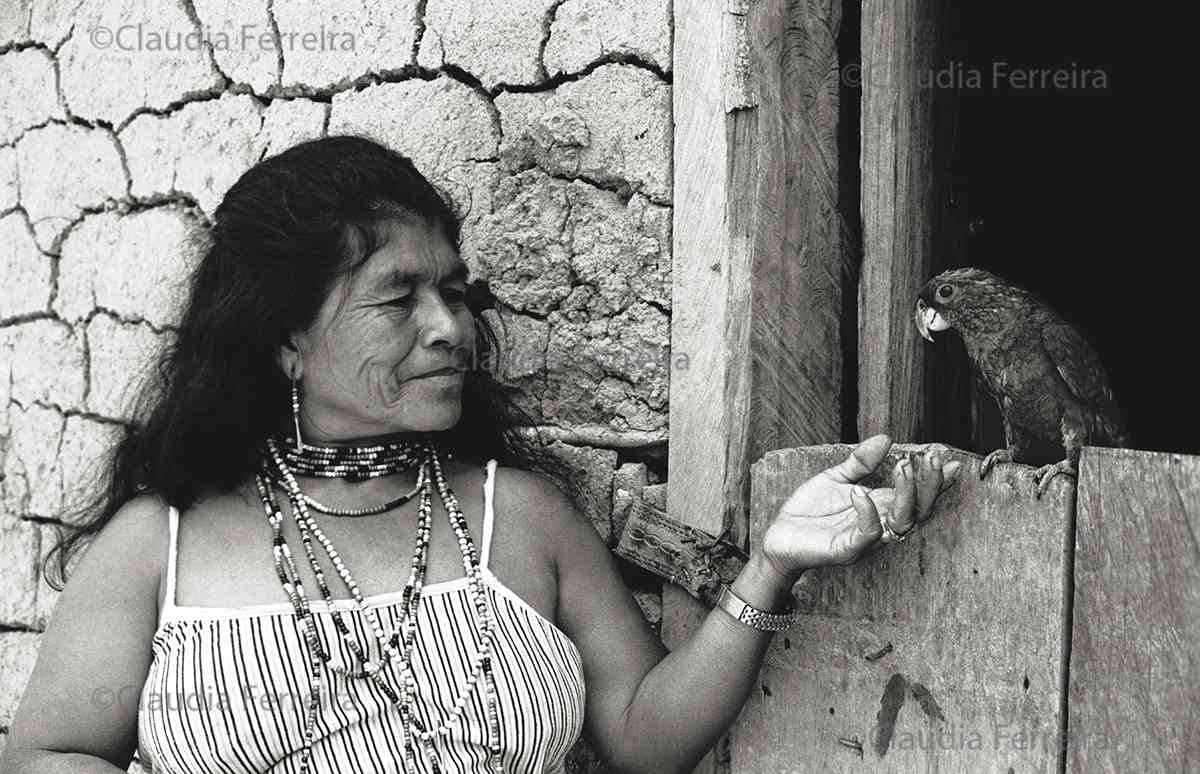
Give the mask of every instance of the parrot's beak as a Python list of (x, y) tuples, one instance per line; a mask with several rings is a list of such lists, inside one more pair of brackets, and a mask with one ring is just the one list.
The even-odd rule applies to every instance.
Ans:
[(950, 326), (944, 318), (933, 308), (926, 305), (923, 299), (918, 299), (915, 314), (916, 325), (921, 336), (929, 342), (934, 342), (930, 332), (947, 330)]

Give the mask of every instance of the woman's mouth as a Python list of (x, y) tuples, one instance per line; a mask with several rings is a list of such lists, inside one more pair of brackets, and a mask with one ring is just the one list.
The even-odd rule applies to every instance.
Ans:
[(451, 368), (438, 369), (439, 370), (413, 377), (411, 379), (427, 379), (453, 377), (460, 377), (462, 372), (457, 369)]

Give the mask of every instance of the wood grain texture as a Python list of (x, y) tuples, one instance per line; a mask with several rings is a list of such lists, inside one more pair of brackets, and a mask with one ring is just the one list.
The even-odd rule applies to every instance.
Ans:
[(690, 368), (672, 370), (668, 511), (675, 519), (718, 535), (728, 528), (733, 542), (748, 549), (749, 463), (770, 448), (833, 441), (840, 434), (840, 267), (845, 260), (837, 211), (837, 12), (831, 3), (824, 6), (775, 0), (741, 0), (727, 4), (680, 3), (675, 6), (675, 179), (672, 353), (689, 355)]
[(1081, 454), (1076, 531), (1075, 587), (1070, 678), (1067, 770), (1074, 772), (1179, 772), (1200, 770), (1200, 544), (1200, 456), (1086, 447)]
[(728, 193), (728, 152), (721, 57), (723, 13), (719, 4), (685, 0), (674, 5), (673, 108), (675, 127), (673, 153), (672, 307), (671, 348), (673, 356), (687, 354), (689, 367), (671, 369), (669, 420), (670, 433), (668, 511), (672, 518), (718, 535), (724, 524), (724, 478), (728, 465), (724, 446), (730, 421), (725, 382), (725, 366), (729, 344), (725, 331), (730, 314), (728, 269), (730, 246), (724, 219)]
[(771, 408), (753, 417), (753, 437), (748, 456), (753, 462), (772, 449), (836, 442), (841, 436), (842, 345), (841, 324), (844, 267), (858, 258), (851, 253), (855, 239), (839, 208), (839, 132), (840, 78), (837, 39), (841, 25), (841, 4), (830, 0), (790, 0), (786, 3), (780, 66), (780, 89), (783, 149), (783, 192), (781, 228), (766, 239), (779, 241), (774, 250), (762, 243), (758, 252), (779, 264), (761, 266), (755, 314), (756, 383)]
[(863, 85), (861, 131), (863, 261), (859, 289), (859, 434), (863, 438), (885, 431), (898, 441), (919, 440), (925, 409), (925, 353), (912, 320), (918, 290), (934, 272), (935, 225), (939, 220), (938, 191), (945, 192), (946, 170), (935, 150), (939, 135), (934, 125), (936, 90), (919, 85), (937, 67), (943, 36), (944, 0), (866, 0), (862, 4), (862, 63)]
[[(840, 268), (844, 259), (837, 215), (837, 12), (833, 3), (802, 4), (780, 0), (734, 0), (726, 4), (685, 0), (674, 5), (674, 176), (672, 354), (687, 353), (690, 368), (671, 370), (668, 515), (715, 536), (729, 530), (731, 542), (747, 550), (751, 462), (770, 448), (833, 441), (840, 433)], [(679, 588), (664, 583), (662, 635), (669, 648), (686, 640), (708, 614), (707, 608)], [(725, 767), (728, 746), (724, 741), (702, 767)], [(798, 38), (789, 13), (804, 20), (803, 35)]]
[[(749, 103), (751, 67), (730, 62), (731, 50), (747, 42), (745, 8), (734, 3), (735, 19), (723, 4), (697, 0), (680, 0), (674, 4), (673, 73), (673, 151), (672, 296), (671, 355), (687, 355), (689, 367), (671, 369), (668, 513), (675, 520), (718, 536), (733, 517), (733, 506), (727, 502), (727, 478), (743, 475), (749, 464), (729, 459), (727, 445), (737, 409), (729, 399), (726, 374), (733, 339), (727, 331), (731, 321), (747, 314), (747, 309), (735, 307), (730, 231), (727, 223), (730, 171), (727, 106)], [(706, 607), (680, 588), (664, 582), (661, 635), (670, 649), (689, 638), (708, 612)], [(695, 774), (718, 774), (729, 770), (724, 755), (711, 753), (694, 770)]]
[[(803, 615), (791, 629), (774, 636), (755, 690), (732, 730), (731, 763), (734, 772), (1009, 772), (1056, 772), (1058, 768), (1067, 567), (1074, 491), (1068, 478), (1056, 479), (1041, 500), (1036, 500), (1029, 466), (999, 465), (985, 481), (978, 480), (979, 457), (955, 450), (950, 455), (965, 462), (959, 483), (940, 497), (931, 520), (903, 544), (885, 547), (850, 566), (806, 572), (793, 590)], [(783, 502), (802, 481), (848, 456), (850, 445), (774, 451), (753, 466), (752, 536), (760, 536)], [(867, 480), (868, 487), (888, 485), (896, 455), (914, 453), (927, 447), (896, 445), (882, 467), (890, 473)]]

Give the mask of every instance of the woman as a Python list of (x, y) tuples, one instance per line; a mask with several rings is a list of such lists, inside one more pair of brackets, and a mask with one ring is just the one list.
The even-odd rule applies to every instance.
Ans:
[(568, 495), (575, 484), (511, 427), (516, 414), (487, 370), (471, 367), (491, 355), (496, 343), (470, 296), (455, 215), (407, 159), (363, 138), (331, 137), (297, 146), (248, 170), (219, 206), (176, 340), (142, 399), (144, 421), (116, 448), (88, 530), (61, 547), (62, 568), (82, 535), (91, 538), (58, 602), (10, 733), (2, 768), (8, 772), (113, 772), (126, 768), (135, 750), (155, 772), (562, 771), (565, 754), (584, 729), (600, 756), (622, 772), (688, 772), (728, 727), (747, 697), (773, 630), (783, 626), (792, 584), (805, 568), (852, 561), (877, 543), (904, 539), (957, 470), (934, 459), (898, 470), (896, 490), (852, 486), (879, 465), (890, 444), (882, 435), (864, 442), (846, 462), (800, 485), (768, 530), (747, 565), (692, 639), (669, 654), (645, 624), (605, 545)]

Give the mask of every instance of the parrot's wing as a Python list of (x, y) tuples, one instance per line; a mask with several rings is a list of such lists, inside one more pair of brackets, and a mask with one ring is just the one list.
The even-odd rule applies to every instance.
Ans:
[(1102, 411), (1115, 408), (1115, 400), (1102, 364), (1093, 349), (1077, 331), (1061, 320), (1051, 320), (1042, 325), (1042, 343), (1061, 377), (1076, 398), (1083, 404)]

